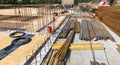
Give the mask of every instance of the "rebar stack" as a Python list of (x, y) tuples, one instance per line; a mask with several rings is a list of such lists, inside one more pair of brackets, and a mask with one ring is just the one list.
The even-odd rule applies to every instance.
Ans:
[(71, 23), (72, 25), (73, 20), (69, 19), (71, 20), (68, 20), (66, 24), (62, 30), (59, 36), (59, 38), (66, 38), (70, 29)]
[(87, 21), (89, 20), (82, 20), (81, 25), (80, 24), (81, 28), (80, 37), (78, 37), (82, 40), (88, 40), (89, 38), (89, 31), (87, 25)]
[(99, 22), (91, 22), (92, 25), (96, 34), (96, 38), (100, 40), (101, 40), (105, 37), (104, 36), (98, 24), (97, 23)]
[(105, 37), (104, 36), (105, 41), (106, 39), (110, 39), (114, 41), (113, 37), (111, 35), (107, 30), (108, 29), (104, 28), (104, 26), (100, 23), (96, 23), (99, 25), (100, 29)]
[(74, 29), (75, 33), (80, 33), (80, 22), (76, 21), (75, 23), (74, 21)]
[(92, 40), (96, 38), (96, 33), (94, 32), (95, 30), (93, 28), (93, 24), (92, 26), (91, 22), (87, 22), (87, 26), (89, 31), (89, 37), (90, 35), (89, 40)]
[(111, 39), (113, 42), (114, 40), (110, 34), (106, 29), (100, 22), (94, 20), (88, 21), (90, 20), (82, 20), (81, 24), (81, 28), (80, 37), (79, 36), (80, 40), (87, 40), (85, 41), (96, 40), (96, 41), (99, 40), (104, 40)]

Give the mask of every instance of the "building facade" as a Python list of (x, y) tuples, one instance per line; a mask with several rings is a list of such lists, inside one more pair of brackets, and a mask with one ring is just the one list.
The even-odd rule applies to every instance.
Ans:
[(120, 6), (120, 0), (114, 0), (114, 1), (113, 5), (116, 6)]
[(74, 4), (74, 0), (62, 0), (62, 4), (67, 5), (73, 5)]

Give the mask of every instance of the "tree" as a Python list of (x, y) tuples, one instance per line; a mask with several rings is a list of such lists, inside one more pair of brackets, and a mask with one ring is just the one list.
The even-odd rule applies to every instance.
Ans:
[(112, 5), (114, 1), (115, 0), (109, 0), (110, 5)]
[[(53, 4), (61, 4), (61, 0), (0, 0), (0, 4), (19, 4), (17, 3), (24, 4), (35, 4), (33, 3), (39, 4), (37, 3), (41, 4), (39, 3), (44, 4), (48, 4), (49, 2)], [(17, 2), (20, 1), (22, 2)]]
[(74, 0), (74, 4), (77, 5), (78, 5), (78, 3), (86, 2), (90, 2), (92, 0)]
[(4, 2), (4, 0), (0, 0), (0, 4), (3, 4)]

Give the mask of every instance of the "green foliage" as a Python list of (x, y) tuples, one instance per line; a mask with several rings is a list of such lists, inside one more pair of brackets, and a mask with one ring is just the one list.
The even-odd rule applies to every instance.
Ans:
[(61, 4), (61, 1), (63, 0), (50, 0), (50, 3), (53, 4)]
[(91, 0), (74, 0), (74, 4), (77, 5), (79, 4), (77, 3), (88, 2), (93, 1)]
[(19, 4), (17, 3), (22, 4), (26, 4), (30, 3), (30, 0), (21, 0), (21, 2), (18, 2), (18, 0), (0, 0), (0, 4)]
[(110, 4), (111, 6), (113, 4), (114, 0), (108, 0), (108, 1)]
[[(46, 4), (50, 2), (52, 4), (61, 4), (62, 0), (23, 0), (20, 2), (17, 1), (19, 0), (0, 0), (0, 4), (19, 4), (17, 3), (26, 4), (36, 4), (40, 3), (45, 4), (46, 2)], [(74, 2), (77, 6), (77, 4), (83, 2), (88, 2), (92, 0), (74, 0)]]

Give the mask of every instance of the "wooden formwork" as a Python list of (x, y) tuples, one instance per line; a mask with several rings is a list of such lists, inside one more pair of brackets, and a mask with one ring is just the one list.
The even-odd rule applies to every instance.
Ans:
[(112, 19), (108, 17), (104, 16), (102, 19), (103, 23), (105, 24), (112, 30), (117, 34), (120, 35), (119, 31), (120, 33), (120, 25), (119, 27), (120, 24), (119, 24), (115, 22), (119, 22), (119, 21)]
[[(117, 20), (120, 20), (120, 17), (119, 19), (120, 15), (109, 12), (110, 11), (98, 10), (104, 15), (102, 16), (107, 16)], [(119, 10), (119, 12), (120, 12), (120, 11)]]
[(119, 44), (115, 44), (117, 45), (117, 48), (116, 48), (120, 54), (120, 45)]
[(15, 16), (10, 15), (0, 15), (0, 20), (10, 19), (11, 18)]
[(15, 38), (5, 37), (4, 39), (0, 40), (0, 50), (1, 50), (10, 45), (11, 45), (11, 43), (14, 39)]
[(101, 12), (97, 10), (96, 12), (95, 10), (96, 17), (97, 15), (100, 20), (101, 20), (103, 15), (102, 13), (101, 15)]
[(114, 7), (110, 6), (112, 7), (99, 7), (99, 8), (96, 12), (95, 14), (100, 18), (100, 20), (113, 30), (116, 34), (120, 35), (120, 25), (119, 27), (120, 23), (119, 20), (120, 22), (120, 14), (119, 16), (120, 12), (120, 6)]
[[(23, 64), (27, 61), (26, 58), (29, 54), (30, 55), (32, 56), (32, 52), (35, 48), (37, 50), (39, 47), (43, 45), (43, 42), (47, 40), (47, 37), (39, 36), (35, 36), (31, 39), (33, 40), (25, 45), (21, 46), (14, 51), (10, 53), (12, 54), (10, 54), (6, 57), (0, 61), (0, 65), (25, 65)], [(28, 60), (30, 58), (29, 56)], [(5, 41), (5, 40), (4, 39), (4, 41)]]
[(7, 22), (0, 22), (0, 31), (1, 31), (14, 30), (18, 28), (22, 27), (29, 24), (26, 23), (22, 23), (16, 22), (17, 23)]
[(6, 20), (18, 21), (25, 22), (39, 18), (41, 18), (41, 16), (15, 16), (9, 19)]
[(107, 12), (114, 13), (114, 14), (119, 15), (120, 13), (119, 14), (120, 10), (120, 6), (113, 6), (109, 7), (99, 7), (99, 9), (98, 10)]

